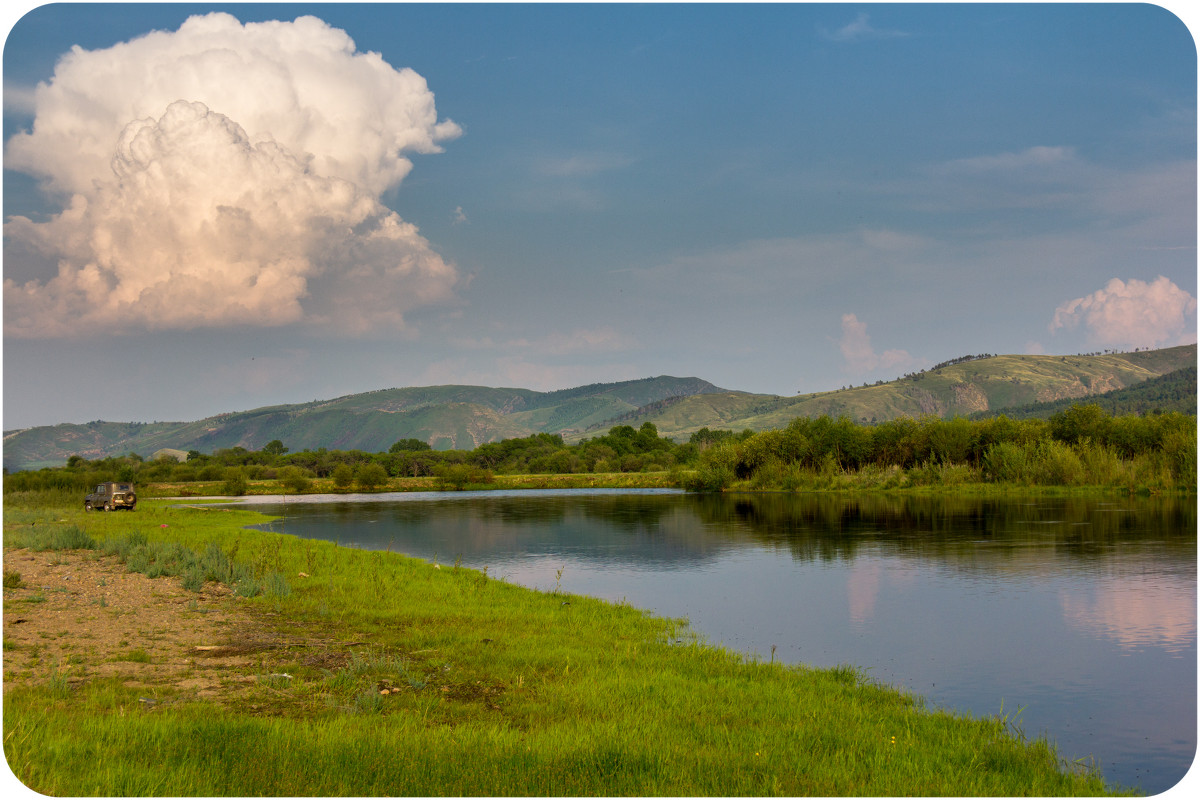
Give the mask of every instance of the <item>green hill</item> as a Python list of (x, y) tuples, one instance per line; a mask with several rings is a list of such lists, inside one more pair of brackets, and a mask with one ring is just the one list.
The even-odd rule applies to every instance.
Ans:
[(255, 451), (276, 438), (293, 451), (324, 448), (377, 452), (404, 438), (418, 438), (439, 449), (471, 449), (483, 443), (547, 432), (576, 430), (668, 397), (723, 390), (698, 378), (661, 377), (593, 385), (551, 392), (459, 385), (386, 389), (300, 404), (265, 407), (248, 411), (223, 414), (193, 422), (95, 422), (40, 427), (4, 433), (4, 468), (13, 470), (62, 465), (72, 454), (91, 459), (134, 452), (146, 459), (163, 448), (206, 452), (238, 446)]
[(89, 459), (134, 452), (147, 459), (162, 448), (206, 452), (238, 446), (255, 451), (276, 438), (293, 451), (323, 448), (380, 452), (400, 439), (417, 438), (439, 449), (471, 449), (485, 443), (545, 432), (561, 434), (568, 443), (596, 436), (619, 424), (655, 423), (660, 434), (684, 440), (700, 428), (737, 430), (783, 428), (795, 416), (845, 416), (865, 424), (899, 417), (967, 415), (1091, 397), (1141, 386), (1143, 394), (1129, 409), (1170, 408), (1188, 398), (1186, 379), (1163, 385), (1151, 381), (1179, 370), (1191, 369), (1190, 406), (1195, 409), (1196, 344), (1145, 352), (1083, 356), (1002, 355), (961, 359), (887, 383), (788, 397), (723, 390), (699, 378), (660, 377), (545, 392), (522, 389), (455, 385), (385, 389), (321, 401), (224, 414), (193, 422), (155, 423), (97, 421), (81, 425), (67, 424), (4, 432), (4, 468), (12, 470), (61, 465), (75, 453)]
[[(1154, 412), (1166, 412), (1173, 411), (1194, 415), (1197, 410), (1197, 366), (1190, 366), (1143, 382), (1130, 387), (1086, 398), (1089, 404), (1095, 404), (1111, 416), (1138, 415)], [(1013, 419), (1034, 418), (1047, 419), (1081, 401), (1075, 399), (1064, 399), (1008, 408), (1001, 411), (978, 412), (969, 416), (974, 419), (996, 416), (1002, 413)]]
[[(1004, 355), (968, 359), (911, 375), (891, 382), (790, 397), (729, 392), (668, 399), (623, 417), (622, 422), (636, 426), (646, 421), (654, 423), (662, 435), (683, 439), (700, 429), (761, 430), (783, 428), (794, 417), (845, 416), (861, 423), (873, 423), (904, 416), (915, 417), (927, 414), (943, 417), (1007, 409), (1039, 402), (1072, 401), (1134, 386), (1168, 373), (1196, 366), (1197, 349), (1195, 344), (1153, 351), (1085, 356)], [(601, 431), (602, 425), (581, 434), (592, 437)], [(564, 437), (572, 441), (581, 435)]]

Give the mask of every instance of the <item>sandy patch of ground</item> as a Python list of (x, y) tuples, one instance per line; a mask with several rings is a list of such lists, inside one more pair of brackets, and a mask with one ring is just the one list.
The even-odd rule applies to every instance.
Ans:
[[(250, 609), (246, 601), (233, 596), (227, 587), (210, 583), (199, 593), (183, 589), (179, 579), (128, 572), (115, 556), (102, 556), (93, 551), (35, 551), (4, 550), (3, 665), (4, 691), (26, 682), (43, 683), (58, 675), (73, 685), (95, 678), (114, 676), (132, 687), (172, 686), (175, 694), (215, 700), (254, 686), (270, 669), (269, 662), (293, 646), (305, 647), (311, 658), (313, 643), (286, 641), (268, 631), (262, 609)], [(10, 587), (13, 573), (20, 575), (20, 586)]]

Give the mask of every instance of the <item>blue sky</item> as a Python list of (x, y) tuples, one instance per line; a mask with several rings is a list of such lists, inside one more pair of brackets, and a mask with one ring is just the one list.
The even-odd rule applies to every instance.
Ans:
[(94, 420), (177, 420), (389, 387), (457, 383), (549, 389), (666, 374), (703, 377), (725, 388), (789, 395), (896, 377), (950, 358), (973, 353), (1072, 353), (1196, 342), (1196, 48), (1187, 24), (1157, 5), (355, 5), (88, 4), (40, 7), (13, 21), (4, 49), (4, 428)]

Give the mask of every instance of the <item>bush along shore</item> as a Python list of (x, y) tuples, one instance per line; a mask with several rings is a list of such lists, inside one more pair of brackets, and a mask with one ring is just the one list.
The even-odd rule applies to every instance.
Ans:
[[(246, 529), (267, 519), (246, 509), (193, 507), (145, 499), (134, 514), (89, 513), (51, 493), (8, 494), (4, 511), (5, 553), (47, 553), (51, 564), (77, 559), (116, 564), (162, 582), (178, 582), (200, 602), (174, 603), (177, 615), (230, 614), (220, 641), (197, 641), (175, 653), (156, 650), (154, 630), (127, 645), (138, 654), (135, 666), (173, 663), (181, 671), (168, 678), (124, 680), (93, 661), (87, 635), (89, 620), (115, 612), (101, 603), (77, 611), (54, 641), (46, 641), (21, 675), (6, 672), (17, 652), (5, 637), (4, 750), (10, 768), (29, 788), (47, 795), (205, 796), (458, 795), (722, 795), (1099, 795), (1114, 791), (1085, 766), (1064, 763), (1048, 741), (1024, 737), (1016, 720), (1002, 714), (978, 719), (924, 706), (919, 698), (872, 683), (856, 668), (815, 669), (738, 655), (696, 639), (682, 620), (656, 618), (627, 605), (513, 586), (482, 571)], [(37, 614), (47, 593), (29, 590), (5, 565), (5, 625)], [(200, 655), (217, 647), (243, 655), (199, 692), (199, 673), (214, 668)]]
[(532, 488), (623, 488), (678, 487), (694, 491), (745, 490), (961, 490), (988, 492), (1013, 488), (1095, 488), (1135, 493), (1194, 492), (1197, 484), (1197, 417), (1177, 412), (1112, 417), (1095, 405), (1077, 405), (1045, 419), (900, 418), (870, 426), (841, 417), (796, 418), (784, 429), (756, 432), (700, 429), (682, 444), (660, 436), (653, 424), (613, 427), (608, 434), (570, 446), (549, 433), (485, 444), (471, 451), (434, 451), (418, 440), (398, 440), (387, 453), (317, 450), (291, 453), (281, 441), (272, 441), (256, 451), (237, 446), (207, 454), (192, 452), (183, 464), (168, 456), (150, 462), (135, 454), (95, 460), (72, 456), (65, 466), (5, 475), (4, 492), (81, 492), (106, 480), (135, 482), (143, 496), (192, 496)]

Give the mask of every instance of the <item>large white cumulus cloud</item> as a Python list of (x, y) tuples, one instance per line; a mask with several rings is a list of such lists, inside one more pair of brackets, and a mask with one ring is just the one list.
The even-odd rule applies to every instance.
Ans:
[(440, 142), (460, 133), (455, 123), (437, 120), (433, 94), (415, 71), (394, 69), (375, 53), (357, 53), (349, 36), (313, 17), (243, 25), (227, 13), (191, 18), (176, 32), (159, 32), (100, 51), (74, 49), (59, 62), (52, 80), (36, 89), (33, 130), (13, 137), (6, 147), (6, 167), (30, 173), (63, 202), (63, 212), (42, 223), (16, 216), (4, 226), (11, 252), (57, 267), (57, 274), (5, 282), (5, 333), (18, 336), (65, 336), (84, 331), (307, 322), (352, 332), (402, 325), (406, 310), (449, 299), (459, 276), (415, 229), (378, 201), (382, 192), (400, 182), (413, 166), (405, 154), (438, 152)]

